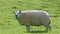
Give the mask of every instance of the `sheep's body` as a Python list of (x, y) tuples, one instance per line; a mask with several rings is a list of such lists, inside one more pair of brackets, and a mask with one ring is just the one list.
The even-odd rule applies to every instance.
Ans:
[[(20, 16), (19, 17), (19, 22), (21, 25), (32, 26), (38, 26), (43, 25), (48, 29), (46, 30), (50, 29), (50, 25), (49, 25), (51, 21), (48, 13), (44, 11), (40, 10), (29, 10), (25, 11), (22, 11)], [(29, 28), (30, 27), (27, 27), (27, 31), (30, 31)]]

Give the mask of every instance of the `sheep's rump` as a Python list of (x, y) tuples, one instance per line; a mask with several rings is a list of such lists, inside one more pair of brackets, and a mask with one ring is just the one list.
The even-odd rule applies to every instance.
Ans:
[(43, 11), (39, 11), (35, 10), (36, 11), (32, 10), (33, 11), (27, 10), (29, 11), (22, 12), (21, 16), (20, 17), (20, 24), (26, 25), (30, 25), (34, 26), (37, 25), (35, 26), (39, 25), (37, 26), (49, 24), (49, 20), (50, 21), (48, 13)]

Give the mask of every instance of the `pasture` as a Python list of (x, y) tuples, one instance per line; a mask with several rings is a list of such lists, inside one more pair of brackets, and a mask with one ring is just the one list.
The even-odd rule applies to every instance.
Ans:
[[(0, 34), (60, 34), (60, 0), (0, 0)], [(20, 25), (16, 19), (15, 20), (14, 13), (13, 12), (17, 10), (42, 10), (46, 11), (50, 14), (51, 22), (51, 26), (52, 30), (47, 32), (43, 31), (46, 29), (42, 26), (37, 26), (39, 27), (35, 26), (31, 26), (31, 32), (26, 32), (26, 28), (25, 27)]]

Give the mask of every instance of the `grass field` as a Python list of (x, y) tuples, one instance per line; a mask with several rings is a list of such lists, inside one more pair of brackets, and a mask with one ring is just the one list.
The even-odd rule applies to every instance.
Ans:
[[(60, 34), (60, 0), (0, 0), (0, 34)], [(52, 30), (47, 32), (44, 32), (45, 28), (42, 26), (37, 27), (35, 26), (31, 26), (31, 32), (27, 33), (29, 32), (26, 32), (26, 28), (24, 26), (20, 26), (20, 25), (16, 19), (15, 20), (14, 13), (13, 12), (17, 10), (44, 10), (48, 12), (50, 14), (51, 18), (51, 22)]]

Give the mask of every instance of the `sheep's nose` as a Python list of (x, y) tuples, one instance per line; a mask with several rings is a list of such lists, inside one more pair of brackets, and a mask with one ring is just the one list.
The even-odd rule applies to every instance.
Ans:
[(18, 17), (19, 16), (15, 15), (16, 19), (18, 19)]
[(17, 15), (15, 15), (16, 17), (17, 19)]

